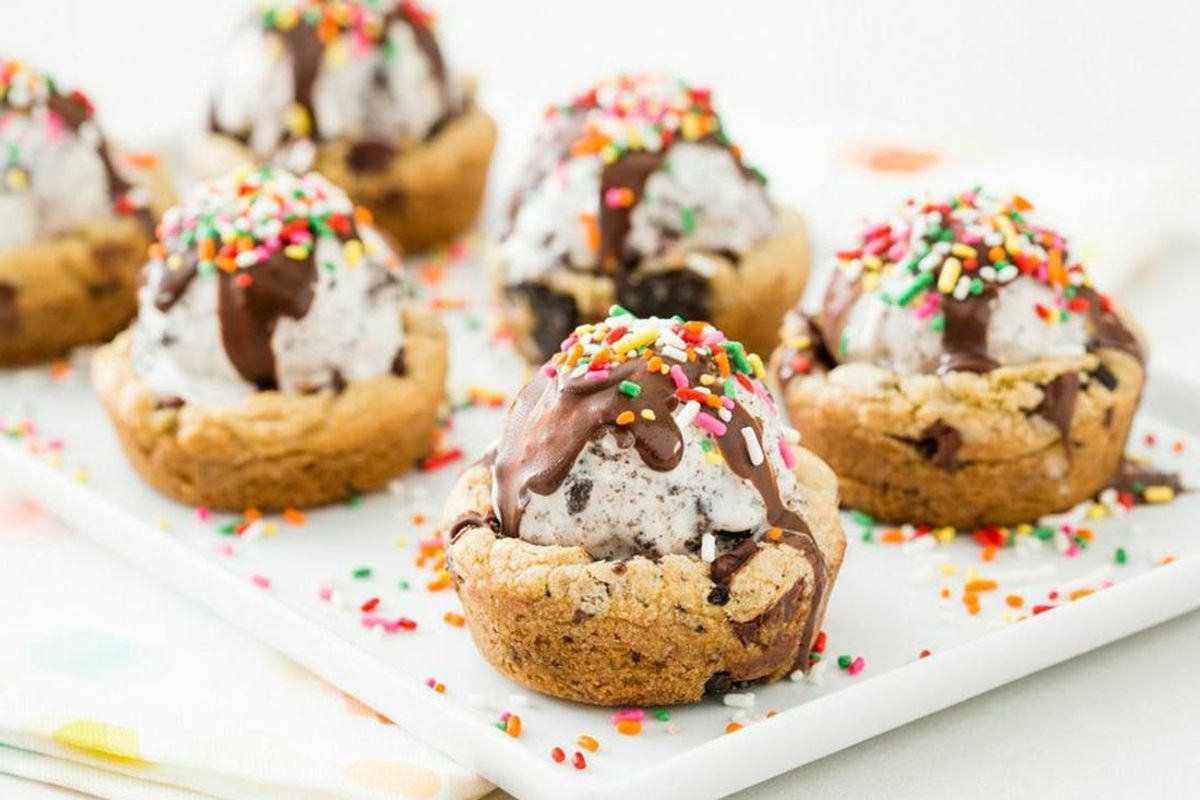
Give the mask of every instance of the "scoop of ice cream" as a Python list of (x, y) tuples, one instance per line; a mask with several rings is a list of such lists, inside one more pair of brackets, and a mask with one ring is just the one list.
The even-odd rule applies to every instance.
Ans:
[(233, 405), (259, 390), (305, 393), (327, 387), (340, 390), (346, 383), (404, 370), (401, 302), (407, 292), (398, 255), (371, 225), (368, 212), (354, 208), (345, 194), (316, 173), (298, 176), (271, 166), (199, 185), (182, 204), (165, 213), (145, 269), (132, 345), (134, 371), (160, 399), (218, 406)]
[(500, 249), (511, 285), (532, 281), (558, 267), (593, 272), (613, 272), (630, 261), (670, 256), (685, 264), (688, 252), (743, 253), (774, 231), (777, 219), (760, 174), (742, 164), (740, 150), (727, 139), (707, 91), (663, 75), (619, 78), (600, 83), (571, 102), (548, 109), (523, 178), (510, 206), (512, 220)]
[(1030, 203), (1018, 195), (1000, 197), (973, 190), (943, 199), (909, 200), (887, 221), (868, 224), (854, 247), (840, 252), (819, 311), (808, 320), (823, 343), (827, 356), (838, 362), (866, 362), (904, 374), (961, 371), (985, 372), (997, 367), (1023, 364), (1046, 358), (1080, 356), (1095, 346), (1117, 347), (1141, 357), (1140, 345), (1113, 311), (1109, 299), (1095, 290), (1083, 266), (1073, 260), (1067, 239), (1036, 221)]
[(0, 60), (0, 248), (14, 247), (65, 233), (124, 214), (136, 213), (145, 209), (149, 200), (145, 190), (133, 187), (117, 170), (94, 118), (92, 105), (85, 95), (77, 91), (63, 92), (52, 79), (17, 62)]
[(791, 470), (796, 433), (785, 427), (761, 381), (762, 362), (707, 323), (635, 317), (617, 307), (605, 322), (579, 327), (517, 397), (494, 461), (494, 501), (503, 533), (540, 545), (582, 546), (595, 558), (696, 553), (709, 560), (742, 542), (791, 532), (807, 533), (796, 477)]
[(311, 167), (314, 141), (339, 139), (351, 142), (350, 160), (367, 171), (407, 143), (425, 140), (461, 108), (464, 93), (455, 77), (450, 73), (433, 30), (433, 17), (414, 0), (264, 0), (259, 11), (249, 16), (232, 37), (218, 74), (211, 111), (212, 129), (244, 140), (262, 158), (274, 157), (293, 170), (302, 171)]

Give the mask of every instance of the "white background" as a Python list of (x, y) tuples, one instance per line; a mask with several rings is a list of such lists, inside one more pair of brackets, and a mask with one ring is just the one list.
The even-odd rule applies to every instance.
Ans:
[[(1159, 0), (1128, 2), (1031, 0), (844, 2), (709, 2), (702, 0), (440, 0), (442, 31), (453, 59), (482, 78), (485, 101), (522, 114), (596, 77), (620, 69), (666, 68), (714, 85), (727, 120), (758, 113), (780, 118), (790, 127), (830, 119), (854, 121), (864, 129), (906, 127), (1045, 151), (1051, 154), (1167, 159), (1183, 168), (1200, 163), (1200, 2)], [(753, 797), (1136, 796), (1195, 793), (1200, 785), (1195, 743), (1200, 741), (1200, 614), (1185, 618), (897, 731), (759, 787)], [(151, 142), (194, 125), (202, 113), (208, 77), (239, 0), (0, 0), (0, 53), (26, 58), (89, 90), (108, 129), (125, 140)], [(1129, 298), (1168, 364), (1200, 377), (1200, 353), (1192, 329), (1199, 280), (1172, 285), (1162, 282), (1141, 287)], [(1180, 256), (1176, 275), (1194, 272), (1192, 262)], [(752, 151), (754, 130), (742, 142)]]
[[(1140, 150), (1200, 154), (1200, 94), (1197, 90), (1200, 4), (1184, 0), (918, 0), (862, 2), (760, 0), (437, 0), (443, 36), (456, 62), (481, 75), (488, 92), (540, 102), (616, 69), (668, 68), (715, 85), (730, 119), (741, 109), (775, 103), (792, 110), (797, 125), (824, 115), (934, 127), (1072, 152)], [(31, 57), (93, 91), (111, 128), (123, 134), (171, 132), (202, 106), (205, 85), (232, 15), (246, 0), (1, 0), (0, 50)]]

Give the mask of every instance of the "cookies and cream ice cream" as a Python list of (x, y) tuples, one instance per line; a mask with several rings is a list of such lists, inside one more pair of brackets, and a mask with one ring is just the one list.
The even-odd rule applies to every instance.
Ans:
[(636, 317), (619, 308), (605, 322), (580, 326), (518, 396), (494, 459), (494, 504), (502, 533), (536, 544), (582, 546), (594, 558), (625, 558), (636, 555), (698, 554), (708, 562), (765, 536), (810, 539), (792, 468), (794, 433), (785, 428), (761, 380), (762, 362), (707, 323)]
[(145, 271), (132, 343), (132, 370), (162, 401), (231, 406), (257, 391), (308, 392), (404, 370), (401, 301), (406, 293), (399, 257), (371, 224), (369, 212), (355, 208), (345, 194), (316, 173), (299, 176), (276, 167), (260, 167), (201, 185), (163, 217)]
[(535, 312), (569, 302), (580, 319), (544, 320), (558, 335), (539, 332), (539, 347), (547, 356), (577, 322), (591, 319), (578, 280), (593, 277), (613, 282), (612, 299), (639, 314), (709, 318), (712, 305), (708, 281), (715, 271), (714, 258), (736, 265), (741, 256), (777, 232), (780, 219), (760, 173), (744, 164), (740, 149), (729, 140), (707, 90), (666, 75), (645, 75), (604, 80), (570, 101), (549, 107), (510, 205), (510, 218), (496, 255), (503, 266), (505, 292), (513, 298), (525, 298)]
[(727, 139), (707, 91), (666, 75), (615, 78), (600, 83), (569, 103), (549, 107), (522, 185), (514, 199), (511, 227), (501, 246), (511, 285), (533, 280), (558, 267), (611, 274), (641, 258), (696, 251), (744, 251), (774, 230), (774, 212), (761, 175), (742, 164), (740, 151)]
[(456, 76), (450, 71), (434, 32), (432, 15), (413, 0), (264, 0), (235, 33), (224, 54), (213, 95), (210, 120), (213, 132), (232, 136), (247, 145), (261, 158), (272, 159), (299, 172), (311, 168), (317, 143), (333, 140), (349, 141), (348, 162), (365, 173), (382, 168), (409, 143), (423, 142), (463, 109), (464, 92)]
[(818, 309), (813, 315), (797, 311), (784, 322), (784, 345), (790, 351), (782, 364), (784, 380), (813, 367), (812, 350), (830, 363), (867, 363), (903, 375), (964, 371), (978, 373), (1055, 358), (1081, 356), (1098, 347), (1112, 347), (1141, 357), (1141, 345), (1113, 311), (1110, 300), (1096, 290), (1064, 237), (1037, 221), (1030, 203), (1018, 195), (1002, 197), (974, 189), (942, 199), (910, 199), (888, 219), (867, 224), (855, 245), (837, 254), (837, 263)]
[(147, 191), (134, 186), (124, 177), (95, 121), (93, 105), (82, 92), (61, 87), (51, 78), (16, 61), (0, 59), (0, 249), (12, 248), (61, 235), (126, 215), (141, 215), (149, 225)]

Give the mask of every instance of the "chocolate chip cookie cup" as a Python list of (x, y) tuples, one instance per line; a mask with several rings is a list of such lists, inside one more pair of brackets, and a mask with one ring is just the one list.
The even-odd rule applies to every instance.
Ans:
[(222, 60), (210, 111), (210, 135), (194, 155), (194, 168), (204, 174), (218, 174), (245, 163), (267, 160), (299, 172), (318, 170), (375, 213), (378, 226), (393, 235), (407, 251), (421, 251), (448, 242), (471, 227), (481, 208), (496, 132), (494, 121), (474, 102), (472, 86), (452, 71), (435, 33), (433, 15), (413, 0), (265, 0), (235, 33)]
[(266, 166), (200, 186), (184, 203), (165, 214), (146, 269), (137, 322), (93, 358), (92, 377), (132, 465), (153, 487), (183, 502), (225, 510), (274, 509), (332, 502), (384, 486), (425, 454), (435, 431), (447, 367), (447, 336), (438, 318), (406, 300), (408, 291), (399, 258), (371, 225), (368, 213), (354, 208), (345, 194), (316, 174), (300, 177)]
[(1029, 202), (1018, 196), (998, 198), (976, 190), (937, 200), (910, 200), (889, 220), (868, 227), (854, 247), (842, 252), (818, 311), (789, 314), (772, 365), (790, 418), (807, 446), (822, 456), (838, 474), (843, 502), (883, 520), (960, 528), (1018, 524), (1070, 508), (1108, 486), (1119, 471), (1129, 430), (1145, 381), (1143, 344), (1109, 298), (1094, 287), (1062, 236), (1036, 222)]
[(0, 59), (0, 180), (0, 367), (27, 364), (62, 356), (75, 346), (108, 340), (128, 323), (136, 311), (136, 281), (147, 248), (153, 237), (151, 203), (161, 209), (169, 202), (169, 181), (151, 156), (130, 159), (117, 156), (99, 130), (90, 100), (80, 91), (65, 91), (50, 78), (17, 62)]
[(577, 324), (602, 320), (611, 304), (618, 304), (640, 315), (707, 319), (755, 352), (768, 352), (777, 344), (779, 322), (801, 295), (808, 275), (809, 255), (803, 222), (797, 213), (775, 203), (767, 192), (765, 176), (743, 163), (741, 150), (728, 139), (708, 91), (667, 76), (652, 75), (605, 80), (568, 103), (550, 106), (512, 200), (507, 227), (491, 258), (507, 321), (519, 350), (533, 363), (549, 358)]
[(463, 475), (447, 503), (450, 567), (475, 643), (493, 666), (513, 680), (542, 692), (578, 702), (607, 705), (650, 705), (691, 702), (747, 684), (772, 681), (805, 669), (845, 550), (834, 475), (820, 459), (795, 444), (759, 379), (761, 363), (708, 323), (634, 317), (618, 308), (604, 322), (580, 326), (515, 399), (502, 439), (494, 452)]

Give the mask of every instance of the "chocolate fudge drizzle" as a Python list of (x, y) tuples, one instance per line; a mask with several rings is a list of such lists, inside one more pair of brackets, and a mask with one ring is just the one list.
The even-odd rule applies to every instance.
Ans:
[[(318, 276), (315, 245), (302, 260), (293, 259), (280, 250), (264, 261), (232, 272), (216, 269), (213, 277), (217, 282), (217, 310), (223, 347), (229, 359), (241, 377), (262, 391), (279, 388), (272, 339), (278, 320), (284, 317), (299, 319), (306, 315), (314, 298)], [(179, 266), (172, 268), (164, 264), (153, 302), (156, 308), (165, 313), (175, 305), (198, 276), (196, 254), (190, 249)], [(350, 220), (347, 234), (337, 234), (342, 242), (358, 237), (357, 225)], [(401, 376), (405, 368), (402, 349), (393, 361), (393, 371)]]
[(1147, 464), (1139, 463), (1124, 457), (1121, 462), (1119, 469), (1110, 486), (1120, 492), (1129, 494), (1137, 504), (1146, 503), (1143, 493), (1147, 486), (1165, 486), (1170, 488), (1177, 494), (1187, 491), (1178, 472), (1161, 470)]
[[(625, 268), (630, 259), (625, 250), (625, 245), (631, 226), (632, 212), (642, 197), (646, 183), (651, 175), (661, 168), (666, 156), (666, 149), (655, 152), (637, 150), (629, 152), (602, 169), (600, 184), (600, 211), (598, 220), (600, 244), (598, 259), (601, 273), (611, 276)], [(627, 189), (633, 193), (633, 202), (625, 206), (613, 207), (603, 199), (611, 189)]]
[[(515, 398), (493, 465), (500, 534), (518, 538), (523, 514), (531, 494), (551, 495), (563, 484), (585, 445), (612, 434), (621, 447), (634, 447), (648, 469), (667, 472), (681, 463), (684, 440), (672, 414), (679, 404), (672, 378), (649, 370), (644, 360), (634, 358), (611, 367), (607, 378), (596, 380), (560, 375), (550, 376), (540, 369)], [(806, 648), (815, 633), (816, 620), (828, 587), (827, 568), (808, 524), (784, 504), (773, 468), (767, 459), (754, 466), (740, 431), (749, 426), (762, 442), (762, 424), (735, 400), (724, 436), (711, 435), (730, 470), (755, 487), (765, 506), (767, 523), (783, 531), (780, 543), (799, 549), (809, 564), (813, 577), (812, 605), (801, 640)], [(713, 560), (709, 577), (720, 586), (727, 586), (736, 572), (758, 551), (758, 541), (749, 537)], [(700, 374), (718, 375), (716, 366), (708, 356), (680, 365), (691, 385), (698, 385)], [(626, 379), (642, 387), (637, 398), (621, 394), (617, 388)], [(632, 410), (636, 418), (631, 425), (619, 426), (613, 421), (622, 410)], [(453, 526), (457, 532), (474, 523), (469, 521)], [(640, 415), (645, 408), (653, 412), (653, 420)]]
[(940, 305), (944, 320), (942, 337), (943, 351), (937, 367), (938, 374), (956, 371), (985, 373), (1000, 365), (988, 355), (987, 342), (992, 300), (996, 297), (996, 289), (990, 286), (978, 295), (968, 295), (964, 300), (958, 300), (947, 294), (941, 294)]
[[(292, 70), (294, 102), (306, 111), (310, 128), (309, 134), (315, 142), (325, 141), (315, 103), (315, 92), (326, 58), (327, 42), (323, 41), (313, 23), (302, 17), (295, 26), (285, 31), (266, 30), (276, 33), (289, 54)], [(428, 63), (446, 111), (431, 127), (426, 138), (432, 137), (464, 109), (455, 104), (445, 59), (428, 19), (408, 2), (398, 2), (394, 8), (383, 15), (377, 42), (386, 41), (391, 25), (398, 22), (407, 25), (413, 32), (416, 45)], [(365, 172), (374, 172), (386, 168), (398, 151), (393, 143), (377, 139), (366, 139), (351, 143), (348, 161), (353, 168)], [(227, 135), (244, 143), (250, 142), (250, 131), (225, 130), (221, 127), (213, 105), (210, 109), (209, 121), (212, 132)], [(389, 72), (380, 65), (373, 74), (373, 85), (390, 93), (393, 89)], [(280, 144), (286, 144), (292, 135), (285, 130)]]
[(1046, 384), (1042, 385), (1043, 398), (1033, 412), (1053, 424), (1060, 432), (1064, 448), (1070, 453), (1069, 433), (1080, 386), (1080, 379), (1077, 373), (1071, 372), (1059, 375)]
[[(154, 220), (148, 208), (130, 209), (122, 205), (124, 200), (133, 187), (118, 171), (112, 157), (106, 138), (98, 133), (97, 155), (100, 159), (105, 172), (106, 184), (109, 197), (117, 211), (122, 214), (132, 214), (139, 222), (148, 235), (154, 235)], [(47, 108), (61, 119), (64, 125), (73, 133), (78, 135), (83, 125), (93, 119), (93, 111), (83, 98), (75, 94), (65, 95), (56, 90), (51, 90), (47, 99)]]
[(299, 320), (307, 313), (314, 297), (317, 271), (312, 252), (302, 261), (294, 261), (280, 252), (254, 267), (250, 286), (238, 286), (237, 275), (218, 271), (218, 312), (223, 346), (230, 360), (241, 376), (260, 390), (278, 389), (272, 338), (278, 320), (284, 316)]

